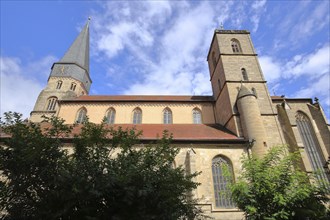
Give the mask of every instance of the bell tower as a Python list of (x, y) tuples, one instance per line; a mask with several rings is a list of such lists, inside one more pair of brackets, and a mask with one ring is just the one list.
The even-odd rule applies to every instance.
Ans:
[[(267, 136), (268, 131), (266, 127), (273, 132), (281, 132), (273, 128), (276, 127), (276, 115), (259, 62), (248, 31), (242, 30), (215, 30), (209, 51), (207, 59), (209, 67), (211, 84), (215, 101), (215, 110), (216, 123), (223, 125), (238, 136), (248, 139), (254, 139), (260, 148), (271, 146), (282, 142), (279, 140), (273, 140), (272, 136)], [(262, 154), (265, 152), (262, 148), (254, 152)], [(251, 123), (259, 125), (251, 127)], [(261, 132), (256, 132), (256, 129)]]
[(56, 115), (58, 110), (58, 101), (65, 99), (71, 99), (79, 96), (88, 94), (92, 82), (89, 73), (89, 24), (90, 18), (78, 36), (74, 41), (68, 50), (59, 62), (55, 62), (52, 66), (50, 75), (48, 79), (47, 85), (40, 93), (36, 102), (33, 110), (30, 114), (30, 121), (35, 122), (42, 122), (42, 115), (49, 116)]

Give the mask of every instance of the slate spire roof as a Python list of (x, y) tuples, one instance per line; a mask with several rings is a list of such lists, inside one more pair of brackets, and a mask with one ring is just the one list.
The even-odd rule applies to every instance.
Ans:
[(78, 65), (87, 71), (88, 75), (89, 73), (89, 25), (90, 19), (89, 17), (87, 22), (78, 36), (72, 44), (71, 46), (59, 62), (60, 63), (74, 63)]

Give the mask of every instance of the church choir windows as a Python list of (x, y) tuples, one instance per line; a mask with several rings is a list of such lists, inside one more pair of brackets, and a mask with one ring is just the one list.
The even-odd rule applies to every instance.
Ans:
[(47, 106), (46, 110), (49, 111), (54, 111), (56, 106), (57, 100), (57, 98), (55, 97), (51, 97), (48, 99)]
[(163, 114), (163, 123), (166, 124), (170, 124), (174, 123), (172, 121), (172, 112), (169, 108), (165, 108), (167, 109), (164, 109)]
[(239, 41), (235, 39), (232, 39), (231, 42), (232, 51), (235, 53), (241, 53), (242, 52)]
[(142, 110), (138, 108), (136, 108), (135, 110), (134, 108), (133, 115), (133, 124), (141, 124), (142, 122)]
[(193, 109), (193, 123), (196, 124), (200, 124), (202, 123), (202, 119), (201, 112), (198, 108), (194, 108), (196, 109)]
[[(212, 172), (214, 189), (215, 203), (216, 207), (219, 208), (235, 208), (235, 205), (233, 201), (232, 202), (231, 193), (229, 187), (229, 183), (233, 181), (233, 169), (230, 161), (226, 158), (222, 156), (216, 156), (212, 161)], [(225, 173), (225, 169), (227, 169), (231, 173), (231, 177), (229, 177), (223, 173)]]
[(76, 84), (75, 83), (71, 83), (71, 85), (70, 90), (75, 91), (76, 87)]
[(329, 181), (329, 177), (326, 173), (324, 169), (325, 158), (324, 157), (319, 144), (311, 122), (309, 118), (305, 114), (301, 112), (297, 112), (296, 117), (296, 119), (297, 127), (307, 154), (312, 168), (317, 174), (316, 176), (319, 181), (324, 183), (325, 181)]
[(115, 120), (115, 117), (116, 113), (115, 109), (111, 108), (107, 111), (106, 116), (106, 122), (109, 124), (114, 124)]
[(87, 114), (87, 110), (84, 108), (82, 108), (78, 111), (76, 119), (76, 123), (82, 124), (80, 123), (82, 123), (86, 120)]
[(61, 89), (61, 87), (63, 83), (60, 79), (57, 83), (56, 89)]
[(245, 68), (242, 68), (241, 71), (242, 77), (244, 81), (248, 81), (248, 76)]

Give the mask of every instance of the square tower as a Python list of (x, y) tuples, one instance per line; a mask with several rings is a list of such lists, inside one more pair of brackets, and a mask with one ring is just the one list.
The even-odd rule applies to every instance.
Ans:
[[(238, 136), (248, 138), (246, 129), (244, 125), (241, 121), (240, 113), (237, 108), (237, 98), (239, 90), (243, 85), (255, 95), (259, 109), (265, 129), (273, 133), (276, 132), (277, 137), (281, 136), (276, 116), (276, 111), (272, 103), (264, 77), (252, 42), (250, 36), (250, 32), (243, 30), (215, 30), (207, 58), (210, 74), (210, 79), (212, 86), (213, 94), (215, 101), (215, 109), (216, 123), (223, 125)], [(273, 145), (283, 143), (281, 137), (276, 140), (269, 136), (268, 138), (270, 143), (266, 142), (265, 145), (269, 144)]]

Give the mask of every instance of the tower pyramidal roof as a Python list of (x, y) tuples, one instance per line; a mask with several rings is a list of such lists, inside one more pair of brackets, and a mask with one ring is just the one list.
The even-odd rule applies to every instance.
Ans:
[(88, 75), (89, 73), (89, 25), (90, 19), (89, 17), (87, 22), (78, 36), (74, 41), (68, 50), (59, 62), (60, 63), (74, 63), (78, 65), (87, 71)]

